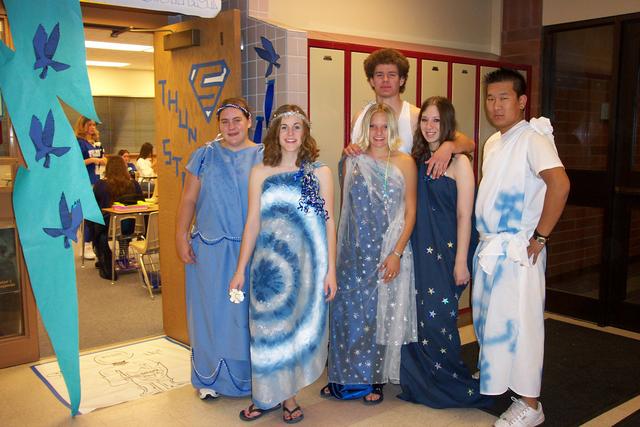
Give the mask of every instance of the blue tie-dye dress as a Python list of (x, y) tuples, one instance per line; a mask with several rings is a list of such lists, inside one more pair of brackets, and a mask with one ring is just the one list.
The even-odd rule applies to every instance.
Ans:
[(264, 180), (260, 202), (260, 229), (250, 269), (250, 323), (253, 402), (260, 408), (268, 409), (293, 396), (301, 389), (312, 383), (323, 373), (327, 357), (327, 308), (323, 286), (328, 267), (328, 251), (324, 209), (313, 201), (318, 202), (319, 195), (305, 185), (316, 180), (313, 169), (319, 167), (319, 162), (296, 171), (272, 175)]

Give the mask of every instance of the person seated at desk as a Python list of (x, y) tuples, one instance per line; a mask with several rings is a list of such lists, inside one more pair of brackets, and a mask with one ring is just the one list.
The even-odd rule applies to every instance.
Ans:
[(118, 156), (120, 156), (124, 159), (127, 166), (127, 169), (131, 178), (135, 180), (136, 179), (137, 169), (135, 165), (135, 164), (130, 162), (130, 153), (127, 149), (122, 149), (118, 151)]
[[(135, 203), (139, 200), (145, 200), (138, 182), (130, 179), (125, 160), (119, 156), (108, 156), (104, 179), (97, 182), (94, 186), (94, 194), (100, 208), (104, 209), (112, 206), (114, 202), (129, 203)], [(111, 277), (112, 254), (108, 244), (108, 229), (110, 218), (108, 213), (103, 214), (105, 225), (99, 224), (94, 224), (94, 250), (98, 259), (97, 265), (101, 277), (110, 280), (116, 280), (118, 277)], [(135, 226), (135, 220), (124, 220), (121, 225), (122, 236), (133, 234)], [(125, 253), (128, 246), (128, 239), (122, 239), (119, 246)]]
[(156, 173), (154, 169), (155, 164), (155, 160), (152, 158), (153, 154), (153, 146), (150, 142), (145, 142), (140, 149), (139, 156), (136, 162), (136, 167), (139, 173), (140, 178), (152, 178), (156, 177)]

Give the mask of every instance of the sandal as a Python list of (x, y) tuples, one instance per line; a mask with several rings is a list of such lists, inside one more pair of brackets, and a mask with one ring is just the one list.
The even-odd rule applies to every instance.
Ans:
[[(304, 414), (300, 406), (296, 406), (296, 407), (290, 410), (283, 405), (282, 404), (283, 413), (282, 417), (283, 421), (284, 422), (288, 424), (294, 424), (299, 422), (303, 420), (304, 418)], [(299, 416), (295, 418), (291, 415), (297, 411), (301, 411)], [(289, 418), (289, 419), (285, 418), (285, 414), (288, 414)]]
[(333, 397), (333, 395), (331, 391), (331, 388), (329, 384), (328, 384), (322, 388), (319, 393), (321, 398), (328, 399), (332, 397)]
[[(382, 392), (383, 386), (384, 385), (379, 384), (375, 384), (372, 386), (373, 390), (367, 395), (362, 398), (365, 405), (369, 405), (371, 406), (381, 404), (384, 399), (383, 390)], [(378, 398), (374, 400), (366, 399), (370, 396), (378, 396)]]
[[(271, 408), (267, 409), (261, 409), (257, 407), (252, 403), (247, 409), (249, 416), (245, 415), (245, 410), (240, 411), (239, 418), (244, 421), (253, 421), (260, 418), (264, 415), (275, 410), (279, 409), (281, 405), (279, 404)], [(259, 414), (252, 416), (250, 414), (255, 412)]]

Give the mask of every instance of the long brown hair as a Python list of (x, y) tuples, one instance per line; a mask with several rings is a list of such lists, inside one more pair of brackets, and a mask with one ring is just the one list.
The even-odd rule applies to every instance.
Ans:
[(296, 161), (296, 166), (300, 166), (303, 162), (313, 162), (318, 158), (319, 152), (316, 141), (310, 134), (310, 126), (307, 116), (299, 106), (290, 104), (286, 104), (279, 107), (274, 113), (266, 135), (263, 141), (264, 147), (264, 152), (263, 163), (268, 166), (278, 166), (282, 159), (282, 153), (279, 139), (281, 122), (283, 118), (282, 114), (289, 112), (293, 112), (302, 116), (304, 119), (302, 120), (303, 128), (302, 144), (298, 153)]
[(121, 156), (115, 155), (109, 155), (107, 158), (107, 164), (105, 168), (105, 179), (110, 196), (110, 202), (111, 204), (116, 201), (125, 194), (135, 193), (135, 185), (131, 178), (124, 160)]
[(444, 141), (451, 141), (455, 139), (456, 130), (457, 126), (455, 116), (455, 110), (453, 105), (449, 99), (439, 96), (435, 96), (427, 99), (422, 105), (418, 117), (418, 125), (413, 137), (413, 146), (411, 154), (417, 163), (419, 165), (430, 158), (431, 154), (428, 143), (424, 137), (421, 130), (420, 123), (422, 116), (428, 107), (432, 105), (436, 107), (440, 116), (440, 137), (438, 143), (439, 145)]
[(142, 145), (139, 152), (139, 158), (141, 158), (145, 159), (151, 156), (153, 152), (153, 146), (150, 142), (146, 142), (142, 144)]

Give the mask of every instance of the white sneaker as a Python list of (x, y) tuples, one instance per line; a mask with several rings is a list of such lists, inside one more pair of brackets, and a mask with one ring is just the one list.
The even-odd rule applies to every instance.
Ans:
[(209, 397), (214, 398), (214, 399), (220, 396), (216, 391), (212, 389), (202, 388), (198, 390), (199, 394), (199, 398), (203, 400)]
[(92, 245), (90, 242), (84, 244), (84, 259), (87, 260), (94, 260), (96, 257), (92, 247)]
[(543, 423), (545, 419), (541, 403), (538, 401), (538, 408), (534, 409), (529, 406), (523, 401), (514, 397), (511, 397), (513, 403), (500, 417), (494, 424), (495, 427), (532, 427), (537, 426)]

